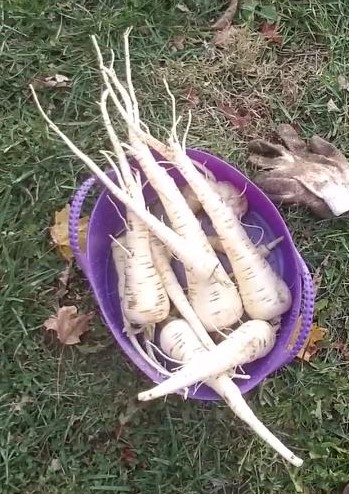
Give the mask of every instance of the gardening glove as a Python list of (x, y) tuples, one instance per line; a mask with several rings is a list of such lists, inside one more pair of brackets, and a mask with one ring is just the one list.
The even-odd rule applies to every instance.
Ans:
[(323, 218), (328, 218), (341, 215), (349, 211), (349, 164), (345, 157), (334, 145), (315, 135), (309, 140), (308, 144), (300, 138), (294, 128), (286, 123), (277, 128), (277, 133), (284, 145), (270, 143), (262, 139), (257, 139), (250, 142), (249, 147), (250, 155), (247, 161), (261, 170), (255, 179), (256, 184), (260, 186), (273, 202), (283, 203), (290, 205), (295, 204), (305, 206), (312, 210), (315, 214)]

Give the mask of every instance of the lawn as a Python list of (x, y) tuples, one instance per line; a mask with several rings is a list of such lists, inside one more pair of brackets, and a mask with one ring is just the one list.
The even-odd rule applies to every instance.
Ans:
[[(226, 49), (212, 45), (212, 24), (228, 3), (222, 0), (118, 0), (90, 1), (5, 0), (1, 3), (0, 148), (1, 152), (0, 205), (1, 284), (0, 289), (1, 325), (1, 373), (0, 492), (6, 494), (81, 494), (110, 492), (140, 494), (258, 494), (279, 493), (329, 494), (338, 492), (349, 479), (349, 395), (348, 362), (337, 349), (339, 343), (348, 343), (349, 264), (349, 235), (346, 220), (317, 220), (302, 209), (283, 210), (298, 247), (313, 273), (329, 254), (317, 298), (315, 322), (329, 331), (320, 351), (309, 364), (296, 361), (268, 380), (247, 398), (259, 417), (306, 462), (298, 471), (286, 465), (246, 429), (222, 404), (208, 404), (172, 397), (140, 407), (134, 400), (136, 392), (149, 385), (121, 354), (96, 313), (92, 329), (76, 347), (62, 347), (53, 334), (43, 330), (43, 322), (63, 303), (74, 303), (81, 311), (96, 310), (77, 267), (72, 268), (68, 295), (59, 300), (58, 277), (66, 265), (50, 241), (49, 230), (56, 210), (63, 208), (87, 172), (56, 137), (49, 133), (33, 104), (27, 86), (33, 78), (62, 73), (72, 79), (72, 87), (65, 90), (47, 89), (40, 91), (40, 100), (63, 130), (93, 156), (105, 137), (96, 104), (100, 94), (100, 80), (89, 34), (97, 34), (104, 54), (109, 46), (116, 51), (117, 68), (123, 71), (121, 37), (125, 28), (133, 24), (132, 57), (136, 84), (146, 122), (162, 137), (170, 122), (170, 105), (161, 80), (166, 77), (183, 110), (193, 109), (193, 121), (188, 144), (206, 149), (236, 163), (252, 178), (254, 171), (246, 166), (246, 143), (254, 136), (269, 136), (276, 124), (283, 122), (295, 123), (305, 138), (316, 133), (331, 140), (349, 156), (348, 92), (338, 86), (338, 75), (348, 76), (349, 28), (349, 3), (345, 0), (247, 0), (235, 20), (243, 29)], [(268, 43), (256, 33), (263, 22), (279, 20), (282, 45)], [(249, 121), (237, 124), (223, 110), (238, 109)], [(331, 99), (338, 109), (327, 105)]]

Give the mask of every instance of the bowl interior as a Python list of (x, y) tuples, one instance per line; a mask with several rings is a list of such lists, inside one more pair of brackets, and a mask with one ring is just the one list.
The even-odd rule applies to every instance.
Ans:
[[(296, 251), (289, 232), (280, 214), (268, 198), (250, 181), (236, 169), (222, 160), (207, 153), (196, 150), (187, 150), (188, 155), (206, 166), (220, 180), (229, 181), (239, 189), (245, 191), (250, 209), (243, 219), (245, 227), (254, 243), (260, 241), (262, 228), (264, 233), (262, 242), (267, 243), (282, 235), (284, 239), (271, 253), (268, 260), (275, 270), (285, 280), (291, 291), (293, 299), (292, 308), (282, 317), (282, 324), (275, 347), (267, 356), (244, 367), (247, 374), (252, 378), (248, 380), (235, 380), (243, 393), (252, 389), (271, 373), (280, 368), (290, 355), (287, 346), (296, 324), (300, 312), (301, 296), (301, 275)], [(90, 218), (87, 246), (88, 272), (87, 274), (104, 319), (122, 349), (138, 368), (154, 382), (160, 382), (164, 378), (138, 355), (123, 330), (123, 326), (117, 287), (117, 275), (113, 264), (110, 245), (111, 241), (110, 235), (116, 236), (125, 227), (120, 215), (124, 215), (124, 207), (116, 201), (111, 201), (108, 191), (103, 190), (96, 202)], [(195, 392), (190, 388), (189, 397), (206, 400), (220, 399), (215, 393), (204, 385)], [(185, 184), (184, 179), (173, 168), (170, 173), (178, 183)], [(150, 186), (144, 188), (147, 201), (151, 201), (155, 194)]]

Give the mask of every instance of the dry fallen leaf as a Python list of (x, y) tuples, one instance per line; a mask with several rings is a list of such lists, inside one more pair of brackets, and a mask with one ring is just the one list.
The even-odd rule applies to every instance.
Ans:
[(56, 331), (58, 340), (65, 345), (73, 345), (80, 342), (80, 336), (89, 330), (89, 323), (93, 316), (93, 313), (77, 315), (77, 308), (74, 306), (64, 306), (59, 308), (56, 316), (53, 316), (44, 322), (44, 326), (47, 331), (51, 330)]
[(185, 37), (182, 35), (176, 35), (178, 36), (174, 36), (170, 42), (170, 49), (175, 52), (181, 50), (183, 50), (185, 47)]
[(217, 47), (225, 48), (231, 45), (237, 32), (237, 28), (233, 26), (229, 26), (221, 30), (216, 31), (212, 41), (213, 45)]
[(66, 76), (61, 74), (54, 74), (56, 75), (49, 76), (43, 77), (45, 76), (39, 76), (33, 79), (32, 82), (34, 89), (38, 90), (43, 89), (62, 88), (66, 88), (71, 87), (72, 84), (70, 79)]
[(341, 359), (344, 361), (348, 362), (349, 360), (349, 347), (345, 342), (341, 341), (337, 341), (331, 344), (331, 348), (338, 351)]
[[(55, 221), (54, 225), (50, 228), (51, 238), (63, 257), (68, 261), (72, 259), (73, 257), (72, 251), (70, 245), (68, 224), (69, 226), (69, 217), (70, 207), (68, 203), (62, 210), (55, 212)], [(78, 231), (80, 248), (83, 252), (85, 250), (85, 246), (88, 226), (89, 218), (87, 215), (79, 220), (79, 224)]]
[(320, 327), (315, 324), (313, 324), (309, 335), (303, 347), (299, 352), (297, 356), (300, 359), (304, 361), (309, 362), (312, 357), (318, 352), (319, 348), (319, 343), (324, 340), (325, 336), (327, 332), (325, 328)]
[(69, 290), (67, 290), (71, 269), (72, 261), (69, 261), (69, 262), (65, 268), (59, 275), (58, 279), (59, 285), (59, 287), (56, 294), (58, 299), (62, 299), (67, 292)]
[(221, 112), (226, 116), (232, 126), (237, 129), (245, 127), (251, 123), (252, 118), (250, 113), (243, 109), (235, 108), (229, 105), (225, 104), (221, 104), (217, 106)]
[(126, 466), (131, 466), (135, 463), (136, 459), (136, 453), (134, 449), (129, 446), (125, 445), (121, 450), (120, 455), (120, 461)]
[(260, 33), (264, 36), (267, 41), (273, 44), (281, 45), (283, 41), (282, 35), (278, 32), (279, 26), (275, 23), (264, 22), (261, 27), (260, 29)]
[(340, 110), (333, 100), (332, 98), (328, 101), (327, 106), (327, 108), (328, 112), (339, 111), (340, 111)]
[(184, 97), (190, 105), (192, 107), (196, 107), (200, 102), (200, 101), (197, 90), (194, 88), (191, 87), (185, 92)]
[(68, 264), (65, 269), (61, 272), (58, 278), (59, 282), (63, 289), (65, 289), (67, 286), (69, 278), (71, 265), (69, 264)]
[(339, 75), (337, 81), (338, 79), (338, 84), (340, 88), (340, 89), (344, 90), (349, 91), (349, 82), (345, 76), (341, 75)]
[(321, 285), (322, 280), (324, 271), (328, 264), (331, 255), (329, 253), (321, 262), (314, 272), (313, 277), (313, 282), (315, 294), (316, 295)]
[(239, 0), (230, 0), (230, 3), (228, 7), (222, 15), (215, 23), (213, 26), (213, 29), (220, 30), (224, 29), (229, 26), (230, 26), (236, 13), (238, 8)]
[(53, 458), (51, 461), (50, 465), (48, 467), (48, 471), (54, 473), (59, 471), (62, 470), (62, 466), (61, 461), (57, 458)]
[(182, 3), (178, 3), (177, 5), (176, 3), (176, 8), (182, 12), (185, 13), (189, 13), (190, 11), (188, 7), (184, 4)]
[(33, 402), (32, 398), (31, 398), (27, 395), (23, 395), (19, 401), (11, 403), (11, 411), (16, 412), (21, 412), (25, 406), (26, 405)]

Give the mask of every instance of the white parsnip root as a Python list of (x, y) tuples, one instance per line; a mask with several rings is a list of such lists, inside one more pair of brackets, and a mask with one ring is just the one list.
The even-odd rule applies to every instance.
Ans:
[(162, 279), (168, 294), (174, 305), (183, 318), (187, 321), (205, 348), (210, 349), (216, 346), (206, 331), (204, 326), (191, 305), (190, 304), (171, 266), (168, 252), (164, 245), (154, 236), (152, 236), (151, 241), (154, 263)]
[[(229, 207), (231, 207), (238, 218), (242, 218), (246, 213), (248, 209), (248, 202), (246, 197), (243, 192), (241, 192), (229, 182), (218, 182), (211, 179), (207, 179), (213, 190), (216, 190), (220, 196), (222, 201)], [(195, 214), (199, 213), (202, 209), (202, 205), (197, 196), (188, 183), (183, 189), (182, 192), (190, 208), (193, 212)]]
[[(173, 341), (178, 343), (178, 351), (171, 350), (171, 356), (181, 361), (189, 361), (182, 369), (174, 373), (172, 377), (154, 387), (150, 390), (139, 394), (139, 400), (146, 401), (155, 399), (178, 391), (199, 382), (203, 382), (212, 377), (218, 376), (228, 371), (261, 358), (268, 354), (275, 345), (275, 332), (271, 325), (264, 321), (256, 320), (251, 320), (244, 323), (214, 348), (208, 352), (201, 352), (187, 360), (181, 351), (185, 346), (186, 331), (189, 335), (193, 329), (183, 320), (178, 325), (178, 332), (173, 334)], [(161, 334), (162, 340), (161, 347), (167, 354), (168, 345), (165, 339), (166, 331), (162, 329)], [(170, 323), (172, 328), (174, 327), (174, 323)]]
[[(130, 128), (145, 142), (177, 167), (196, 195), (206, 213), (210, 217), (213, 226), (222, 243), (226, 254), (231, 264), (245, 310), (252, 319), (271, 319), (289, 310), (292, 302), (290, 291), (286, 284), (271, 267), (266, 259), (259, 254), (258, 249), (254, 246), (240, 222), (232, 207), (227, 206), (218, 193), (205, 178), (186, 153), (184, 146), (179, 143), (176, 130), (177, 120), (175, 114), (175, 100), (165, 80), (165, 86), (172, 100), (173, 114), (173, 125), (170, 137), (166, 146), (134, 124), (117, 99), (113, 99), (118, 110)], [(115, 79), (115, 75), (110, 72), (110, 77)], [(119, 86), (118, 81), (113, 81)], [(108, 73), (107, 68), (103, 71)]]
[[(93, 39), (95, 46), (103, 79), (108, 88), (112, 100), (119, 112), (124, 115), (126, 109), (129, 138), (131, 144), (130, 151), (136, 159), (150, 183), (157, 192), (164, 209), (174, 231), (191, 243), (191, 248), (202, 261), (211, 259), (217, 265), (211, 280), (200, 280), (187, 269), (188, 298), (201, 321), (210, 332), (216, 328), (220, 329), (233, 324), (239, 320), (243, 313), (242, 302), (234, 282), (229, 278), (215, 252), (211, 246), (198, 220), (173, 179), (169, 175), (164, 167), (157, 163), (148, 147), (139, 136), (141, 129), (138, 114), (138, 105), (135, 98), (128, 55), (128, 31), (125, 36), (126, 69), (128, 92), (124, 88), (112, 67), (105, 67), (102, 56), (95, 39)], [(116, 91), (119, 92), (124, 103), (125, 109), (119, 100)], [(217, 311), (217, 301), (219, 301), (221, 310)], [(215, 187), (219, 187), (217, 183), (211, 181)]]
[(42, 116), (52, 130), (65, 142), (68, 147), (90, 170), (103, 184), (115, 198), (124, 204), (128, 209), (132, 211), (146, 224), (150, 231), (162, 241), (176, 257), (181, 259), (186, 268), (189, 272), (193, 270), (199, 279), (208, 279), (215, 275), (217, 267), (217, 263), (214, 258), (205, 263), (206, 259), (198, 259), (196, 255), (192, 250), (190, 244), (184, 239), (170, 228), (165, 225), (145, 208), (134, 202), (130, 196), (113, 182), (105, 172), (87, 155), (78, 148), (58, 127), (48, 116), (44, 111), (39, 102), (34, 87), (30, 84), (30, 88), (35, 102)]
[[(130, 28), (124, 35), (126, 68), (126, 87), (121, 83), (113, 67), (114, 55), (109, 65), (105, 64), (96, 37), (92, 37), (104, 86), (99, 105), (104, 126), (111, 144), (111, 151), (99, 150), (115, 174), (115, 181), (65, 135), (43, 110), (32, 85), (31, 92), (40, 113), (50, 128), (104, 185), (112, 197), (125, 206), (124, 231), (110, 242), (117, 275), (118, 293), (125, 331), (135, 350), (164, 380), (151, 389), (137, 394), (140, 401), (148, 401), (175, 393), (180, 393), (203, 383), (213, 390), (226, 402), (230, 409), (270, 446), (293, 465), (301, 466), (303, 461), (282, 444), (259, 420), (246, 403), (233, 379), (245, 378), (243, 366), (265, 357), (273, 351), (283, 315), (292, 307), (291, 290), (280, 275), (274, 271), (266, 258), (283, 238), (278, 238), (266, 244), (254, 245), (244, 227), (253, 226), (264, 232), (259, 225), (243, 225), (242, 219), (252, 205), (248, 204), (245, 192), (229, 182), (218, 181), (214, 174), (203, 165), (192, 160), (187, 154), (185, 145), (191, 117), (181, 143), (177, 134), (176, 102), (166, 82), (165, 87), (172, 101), (172, 128), (166, 144), (153, 137), (142, 121), (132, 80), (129, 47)], [(120, 142), (115, 130), (110, 105), (125, 125), (129, 142)], [(156, 195), (152, 206), (146, 201), (143, 190), (145, 183), (150, 184)], [(181, 284), (172, 257), (179, 262), (184, 272), (186, 283)], [(186, 185), (181, 188), (169, 172), (168, 165), (174, 168)], [(171, 371), (156, 357), (160, 354), (165, 361), (179, 364), (180, 368)], [(216, 234), (209, 236), (202, 225), (201, 212)], [(153, 343), (155, 331), (159, 331), (160, 348), (153, 352)], [(137, 163), (136, 170), (130, 166), (125, 148)], [(162, 156), (163, 161), (156, 161), (153, 149)], [(224, 266), (223, 257), (231, 267)]]
[[(197, 367), (194, 362), (203, 364), (205, 367), (211, 363), (211, 371), (215, 375), (211, 377), (206, 377), (205, 384), (213, 389), (217, 394), (221, 396), (235, 414), (242, 420), (263, 440), (289, 462), (298, 467), (303, 464), (303, 460), (297, 457), (261, 423), (246, 403), (237, 387), (226, 373), (222, 361), (227, 361), (229, 351), (230, 341), (223, 350), (223, 342), (213, 351), (207, 353), (194, 333), (184, 320), (172, 320), (161, 331), (161, 346), (165, 353), (175, 359), (183, 362), (184, 367), (173, 376), (150, 391), (139, 394), (139, 399), (143, 401), (154, 398), (163, 394), (154, 392), (179, 377), (177, 384), (183, 387), (183, 383), (188, 383), (192, 379), (184, 379), (184, 375), (188, 376), (192, 372), (197, 372)], [(233, 364), (244, 359), (248, 362), (255, 358), (259, 358), (265, 355), (269, 346), (274, 344), (273, 328), (265, 326), (259, 321), (249, 321), (254, 326), (249, 328), (255, 336), (247, 335), (249, 329), (245, 326), (235, 339), (236, 345), (235, 349), (238, 359), (231, 358)], [(246, 337), (254, 339), (251, 352), (242, 357), (241, 352), (243, 341)], [(216, 372), (218, 367), (221, 371), (217, 376)], [(257, 333), (261, 330), (262, 336)], [(179, 380), (182, 380), (182, 385), (180, 385)]]
[(139, 343), (135, 335), (138, 331), (142, 331), (147, 335), (148, 332), (152, 333), (155, 325), (152, 325), (135, 330), (130, 322), (125, 315), (124, 308), (125, 278), (125, 268), (127, 252), (125, 251), (126, 240), (125, 236), (121, 236), (116, 240), (112, 240), (112, 253), (114, 265), (118, 276), (118, 290), (120, 305), (124, 320), (124, 330), (127, 334), (132, 344), (139, 354), (154, 368), (161, 374), (167, 376), (171, 376), (171, 373), (157, 362), (150, 358)]

